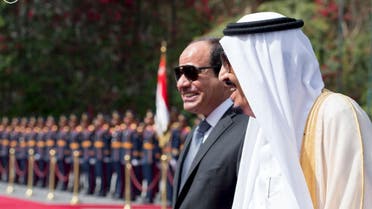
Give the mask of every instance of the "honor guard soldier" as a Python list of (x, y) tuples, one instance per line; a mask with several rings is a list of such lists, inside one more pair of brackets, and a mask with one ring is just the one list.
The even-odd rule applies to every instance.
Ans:
[(7, 176), (8, 170), (7, 171), (8, 162), (7, 155), (8, 157), (9, 141), (7, 137), (6, 138), (7, 133), (6, 131), (9, 121), (10, 120), (6, 117), (2, 117), (1, 123), (0, 126), (0, 168), (1, 166), (0, 173), (0, 181), (3, 180), (3, 176)]
[(110, 123), (106, 123), (105, 126), (105, 127), (107, 130), (107, 135), (105, 138), (103, 150), (104, 157), (103, 161), (105, 166), (106, 178), (105, 176), (106, 182), (105, 187), (106, 195), (110, 190), (112, 173), (112, 169), (111, 150), (111, 142), (112, 136), (110, 130)]
[[(173, 177), (176, 169), (176, 166), (180, 151), (181, 141), (181, 128), (180, 124), (177, 120), (176, 122), (172, 123), (170, 129), (170, 138), (168, 142), (164, 147), (163, 150), (163, 154), (164, 154), (168, 157), (169, 161), (168, 173)], [(167, 200), (170, 204), (172, 200), (173, 188), (173, 182), (171, 182), (168, 178), (167, 180)]]
[(67, 190), (68, 183), (69, 169), (65, 161), (66, 157), (70, 156), (71, 152), (69, 149), (68, 138), (70, 129), (69, 129), (67, 117), (63, 115), (61, 115), (59, 119), (59, 128), (57, 134), (57, 148), (56, 153), (57, 161), (56, 172), (58, 179), (57, 177), (60, 187), (60, 189), (64, 191)]
[(42, 117), (38, 117), (37, 120), (37, 125), (35, 128), (36, 135), (35, 160), (35, 169), (34, 167), (35, 173), (34, 177), (35, 181), (34, 182), (36, 186), (44, 187), (46, 186), (47, 170), (47, 165), (45, 161), (45, 155), (47, 155), (46, 150), (45, 143), (46, 145), (46, 140), (45, 136), (47, 131), (47, 129), (44, 123), (44, 118)]
[[(134, 141), (136, 141), (138, 136), (136, 132), (136, 125), (133, 112), (131, 110), (127, 110), (126, 112), (123, 120), (126, 127), (123, 131), (122, 138), (121, 137), (123, 156), (124, 156), (121, 160), (121, 162), (124, 168), (125, 168), (125, 162), (124, 157), (129, 156), (131, 160), (133, 171), (136, 176), (137, 179), (140, 183), (140, 177), (136, 174), (138, 170), (138, 163), (139, 165), (137, 158), (133, 156), (134, 146)], [(140, 192), (139, 191), (134, 185), (132, 179), (131, 181), (131, 196), (132, 200), (135, 200), (136, 196), (138, 196)], [(124, 177), (125, 179), (125, 174)]]
[(28, 146), (28, 142), (27, 135), (25, 135), (25, 129), (27, 125), (27, 118), (22, 118), (21, 120), (13, 118), (12, 122), (13, 130), (11, 131), (10, 138), (11, 148), (15, 148), (15, 152), (16, 164), (14, 169), (16, 170), (16, 175), (15, 182), (17, 182), (21, 184), (26, 184), (27, 182), (27, 168)]
[[(141, 162), (142, 148), (142, 140), (139, 136), (137, 131), (137, 127), (138, 127), (137, 121), (133, 121), (130, 126), (129, 128), (132, 130), (130, 135), (132, 143), (133, 143), (131, 161), (133, 171), (138, 181), (138, 182), (142, 182), (143, 177), (142, 174), (142, 166)], [(141, 195), (141, 188), (140, 188), (133, 186), (133, 198), (135, 198)]]
[(25, 130), (27, 126), (27, 123), (28, 121), (26, 117), (22, 117), (19, 121), (19, 125), (16, 125), (15, 129), (12, 132), (11, 137), (15, 139), (13, 140), (17, 140), (17, 143), (15, 151), (16, 160), (19, 167), (19, 170), (26, 170), (28, 152), (27, 151), (27, 143), (25, 137)]
[[(170, 129), (171, 134), (170, 138), (168, 142), (163, 150), (163, 154), (167, 154), (169, 161), (169, 171), (168, 171), (171, 177), (174, 177), (175, 172), (177, 163), (182, 146), (185, 140), (187, 135), (191, 129), (190, 128), (187, 124), (187, 122), (186, 118), (183, 114), (179, 114), (177, 117), (177, 121), (173, 122)], [(167, 184), (167, 200), (171, 203), (173, 192), (173, 182), (168, 179)]]
[(182, 114), (181, 113), (178, 117), (178, 121), (180, 125), (181, 129), (181, 133), (180, 138), (181, 139), (180, 150), (182, 150), (187, 136), (190, 132), (191, 131), (191, 127), (188, 124), (186, 116)]
[(110, 149), (111, 147), (109, 131), (109, 126), (106, 122), (103, 114), (99, 114), (96, 116), (95, 123), (94, 146), (96, 160), (95, 167), (95, 175), (100, 181), (100, 185), (98, 196), (106, 196), (107, 192), (109, 191), (109, 187), (108, 176), (111, 173), (110, 168)]
[(95, 185), (95, 178), (94, 174), (95, 164), (95, 154), (93, 145), (94, 129), (95, 131), (94, 125), (90, 123), (90, 121), (89, 116), (85, 113), (84, 112), (81, 116), (80, 125), (82, 128), (82, 140), (81, 144), (82, 150), (82, 165), (85, 178), (85, 179), (84, 183), (87, 184), (87, 188), (86, 193), (90, 195), (94, 193)]
[[(78, 152), (78, 163), (80, 167), (81, 148), (82, 134), (82, 128), (78, 123), (78, 119), (76, 115), (72, 113), (69, 117), (69, 126), (70, 130), (68, 139), (69, 141), (70, 155), (66, 157), (66, 163), (70, 169), (69, 169), (71, 172), (74, 164), (74, 152)], [(79, 176), (74, 176), (75, 179), (76, 177), (80, 180), (80, 173), (79, 171)]]
[(121, 121), (121, 117), (118, 111), (114, 110), (111, 114), (111, 116), (109, 126), (110, 144), (107, 148), (105, 152), (106, 152), (106, 161), (108, 161), (109, 169), (109, 171), (107, 181), (108, 182), (107, 187), (108, 185), (107, 191), (109, 192), (111, 187), (112, 177), (114, 172), (113, 157), (112, 149), (113, 149), (112, 145), (112, 141), (113, 135), (115, 131), (115, 127), (120, 126)]
[(11, 124), (7, 124), (4, 131), (2, 135), (2, 147), (0, 152), (2, 157), (3, 166), (4, 168), (8, 168), (8, 170), (5, 174), (6, 178), (6, 181), (8, 181), (9, 167), (9, 158), (10, 140), (10, 134), (12, 130), (12, 126)]
[(154, 171), (158, 162), (160, 155), (157, 136), (155, 131), (154, 122), (154, 116), (152, 112), (148, 111), (144, 119), (144, 123), (145, 123), (143, 132), (142, 137), (143, 142), (142, 151), (142, 160), (141, 158), (142, 165), (142, 169), (144, 180), (148, 186), (147, 185), (147, 189), (146, 196), (144, 202), (147, 203), (152, 203), (154, 198), (155, 190), (157, 187), (153, 186), (154, 176)]
[[(45, 150), (44, 160), (47, 168), (50, 170), (50, 166), (49, 168), (51, 157), (51, 150), (56, 150), (56, 144), (58, 127), (55, 123), (54, 117), (52, 116), (48, 116), (45, 123), (45, 141), (46, 139), (45, 147), (46, 145)], [(53, 185), (53, 187), (54, 189), (55, 185)]]
[[(145, 128), (145, 122), (140, 122), (137, 126), (136, 132), (138, 137), (141, 142), (141, 146), (140, 157), (139, 161), (141, 165), (141, 175), (142, 189), (141, 198), (142, 198), (141, 202), (145, 202), (146, 200), (146, 195), (147, 191), (143, 190), (148, 188), (148, 184), (147, 181), (145, 182), (143, 170), (143, 159), (142, 161), (143, 155), (143, 135)], [(132, 154), (133, 156), (133, 153)]]
[(70, 155), (66, 156), (66, 160), (65, 158), (66, 163), (70, 168), (72, 167), (73, 159), (73, 152), (76, 151), (80, 151), (80, 141), (81, 141), (80, 137), (81, 131), (81, 127), (79, 126), (77, 126), (78, 120), (76, 115), (75, 114), (71, 114), (69, 117), (69, 123), (68, 121), (69, 130), (70, 130), (68, 134), (68, 141), (70, 153)]
[(123, 131), (125, 128), (126, 130), (126, 126), (124, 123), (113, 128), (111, 128), (112, 135), (111, 144), (111, 153), (113, 169), (113, 172), (116, 173), (116, 180), (114, 192), (113, 197), (117, 199), (123, 198), (124, 184), (124, 167), (122, 163), (122, 159), (124, 158), (123, 151), (121, 146), (121, 142)]
[(114, 188), (113, 198), (118, 199), (123, 198), (124, 184), (124, 168), (121, 162), (121, 159), (123, 159), (123, 151), (121, 146), (121, 142), (122, 134), (123, 130), (126, 129), (126, 124), (118, 124), (120, 123), (115, 121), (117, 120), (121, 121), (120, 120), (120, 116), (117, 112), (112, 118), (113, 118), (112, 126), (110, 130), (111, 134), (111, 154), (113, 170), (113, 173), (116, 173), (115, 190)]

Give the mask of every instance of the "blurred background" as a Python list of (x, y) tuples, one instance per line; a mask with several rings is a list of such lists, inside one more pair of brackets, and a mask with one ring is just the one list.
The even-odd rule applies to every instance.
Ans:
[(197, 37), (207, 35), (222, 36), (222, 31), (226, 24), (235, 21), (247, 13), (267, 10), (279, 12), (285, 15), (303, 19), (305, 23), (303, 30), (309, 37), (319, 60), (323, 76), (329, 89), (344, 93), (355, 99), (371, 116), (372, 110), (372, 63), (371, 46), (372, 30), (371, 1), (365, 0), (203, 0), (52, 0), (19, 0), (12, 4), (0, 0), (0, 112), (1, 116), (59, 115), (69, 113), (90, 113), (132, 110), (143, 116), (148, 109), (155, 109), (155, 100), (161, 41), (167, 41), (167, 58), (168, 100), (171, 107), (182, 109), (182, 104), (177, 92), (171, 69), (178, 64), (178, 57), (188, 42)]

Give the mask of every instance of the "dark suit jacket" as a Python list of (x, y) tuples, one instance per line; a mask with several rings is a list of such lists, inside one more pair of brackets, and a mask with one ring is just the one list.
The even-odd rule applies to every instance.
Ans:
[(213, 129), (206, 140), (201, 146), (193, 161), (186, 181), (183, 187), (180, 188), (181, 169), (187, 152), (189, 148), (191, 139), (195, 130), (195, 126), (192, 132), (187, 137), (184, 148), (180, 155), (174, 181), (173, 209), (226, 209), (231, 208), (237, 179), (238, 170), (248, 119), (246, 115), (240, 114), (230, 108), (219, 121)]

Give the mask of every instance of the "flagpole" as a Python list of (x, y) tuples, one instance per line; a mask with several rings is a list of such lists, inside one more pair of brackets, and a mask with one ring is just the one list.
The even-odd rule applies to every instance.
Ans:
[(161, 56), (165, 55), (165, 54), (167, 50), (167, 42), (163, 40), (161, 43), (160, 52), (161, 50)]
[[(162, 176), (160, 185), (161, 201), (161, 207), (162, 209), (166, 209), (167, 207), (167, 169), (168, 165), (166, 160), (166, 156), (164, 155), (162, 155), (161, 160), (162, 158), (162, 163), (161, 161), (162, 167), (161, 172)], [(160, 50), (161, 52), (161, 58), (162, 60), (165, 59), (167, 47), (167, 45), (166, 41), (162, 41)], [(163, 141), (162, 142), (163, 145), (167, 140), (167, 135), (163, 132), (164, 133), (160, 136), (159, 137), (159, 141)], [(165, 74), (165, 78), (166, 76), (166, 72), (164, 72)]]

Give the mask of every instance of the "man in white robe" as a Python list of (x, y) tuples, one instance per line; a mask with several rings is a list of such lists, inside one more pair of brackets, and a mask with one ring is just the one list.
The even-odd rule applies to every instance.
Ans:
[(283, 208), (290, 209), (349, 209), (372, 208), (372, 124), (367, 115), (354, 100), (341, 94), (331, 92), (325, 89), (318, 63), (309, 40), (300, 29), (303, 25), (302, 21), (271, 12), (248, 14), (237, 22), (228, 25), (220, 42), (239, 82), (242, 90), (255, 116), (248, 124), (239, 172), (233, 207), (235, 209)]

